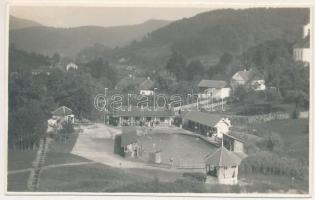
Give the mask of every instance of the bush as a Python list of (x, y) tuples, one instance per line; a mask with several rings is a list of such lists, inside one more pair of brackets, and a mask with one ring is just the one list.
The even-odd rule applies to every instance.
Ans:
[(308, 166), (298, 161), (298, 160), (285, 157), (281, 157), (278, 155), (271, 152), (264, 151), (257, 153), (249, 156), (243, 160), (240, 166), (240, 172), (245, 174), (254, 173), (258, 173), (266, 175), (275, 175), (299, 178), (299, 179), (303, 179), (307, 177)]
[(194, 172), (196, 173), (192, 172), (184, 172), (182, 176), (189, 179), (193, 181), (195, 180), (196, 181), (205, 182), (206, 180), (206, 175), (204, 173), (200, 173)]

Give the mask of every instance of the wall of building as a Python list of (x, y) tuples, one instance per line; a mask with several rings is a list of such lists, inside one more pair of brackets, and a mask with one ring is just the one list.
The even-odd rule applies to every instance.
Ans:
[(311, 61), (311, 49), (309, 48), (295, 48), (293, 52), (293, 56), (295, 61), (299, 61), (306, 62), (310, 63)]
[(218, 168), (217, 174), (218, 176), (218, 180), (220, 184), (224, 184), (231, 185), (237, 184), (238, 170), (238, 166), (233, 167), (235, 168), (229, 167), (222, 167)]
[(235, 140), (234, 139), (233, 151), (236, 152), (244, 152), (244, 144), (242, 142)]

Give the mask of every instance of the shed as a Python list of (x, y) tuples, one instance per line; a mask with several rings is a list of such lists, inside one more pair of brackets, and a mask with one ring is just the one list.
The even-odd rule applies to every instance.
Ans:
[(122, 130), (121, 143), (121, 147), (124, 147), (130, 144), (137, 143), (137, 132), (135, 127), (123, 127)]
[(65, 116), (70, 115), (72, 114), (72, 110), (69, 108), (65, 106), (62, 106), (56, 109), (56, 110), (52, 112), (53, 115), (58, 116)]

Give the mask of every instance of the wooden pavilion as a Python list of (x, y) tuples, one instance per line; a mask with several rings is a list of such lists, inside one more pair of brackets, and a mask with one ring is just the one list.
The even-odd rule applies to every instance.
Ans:
[(223, 145), (213, 153), (206, 156), (205, 158), (206, 170), (207, 178), (206, 183), (211, 183), (211, 180), (213, 180), (213, 177), (217, 177), (219, 183), (221, 184), (234, 185), (238, 183), (238, 169), (241, 162), (241, 158), (237, 156), (234, 152), (228, 151)]

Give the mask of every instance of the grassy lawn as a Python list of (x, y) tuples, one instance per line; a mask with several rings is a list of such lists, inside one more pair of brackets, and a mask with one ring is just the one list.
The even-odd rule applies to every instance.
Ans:
[(43, 171), (41, 178), (40, 186), (39, 191), (64, 191), (73, 192), (77, 191), (84, 192), (99, 192), (111, 190), (118, 187), (118, 188), (136, 182), (145, 182), (150, 180), (149, 178), (142, 176), (128, 173), (123, 170), (99, 164), (90, 164), (86, 165), (74, 166), (69, 166), (51, 169)]
[(292, 182), (291, 178), (283, 176), (270, 176), (255, 174), (256, 175), (252, 174), (249, 175), (241, 176), (241, 178), (245, 178), (247, 182), (252, 184), (244, 187), (245, 188), (247, 192), (260, 192), (262, 193), (271, 192), (271, 191), (276, 193), (279, 192), (287, 192), (290, 190), (297, 190), (299, 194), (300, 193), (307, 193), (308, 189), (308, 181), (304, 180), (299, 180), (297, 179)]
[(299, 159), (308, 160), (309, 143), (309, 139), (308, 128), (309, 121), (306, 119), (289, 119), (287, 120), (277, 120), (264, 123), (258, 123), (253, 125), (253, 128), (256, 128), (260, 133), (264, 133), (268, 134), (270, 132), (275, 132), (279, 134), (284, 144), (282, 154)]
[[(48, 153), (45, 162), (45, 166), (54, 164), (58, 164), (78, 162), (85, 162), (90, 161), (79, 156), (74, 155), (69, 153), (72, 149), (79, 134), (73, 134), (70, 138), (66, 143), (54, 141), (51, 146), (52, 147)], [(38, 150), (20, 151), (13, 151), (9, 150), (8, 153), (8, 171), (32, 168), (32, 163), (35, 159)], [(26, 184), (29, 176), (29, 172), (22, 172), (24, 173), (12, 174), (8, 175), (8, 191), (27, 191)]]
[(7, 179), (7, 190), (10, 192), (20, 192), (27, 191), (27, 182), (30, 172), (22, 172), (24, 173), (13, 174), (8, 176)]
[[(163, 172), (158, 173), (154, 170), (149, 170), (135, 169), (131, 171), (129, 170), (114, 168), (99, 164), (90, 164), (88, 165), (75, 166), (67, 167), (63, 167), (46, 170), (42, 173), (39, 191), (60, 192), (207, 192), (204, 184), (200, 182), (187, 179), (181, 177), (181, 173)], [(173, 177), (167, 181), (162, 177), (168, 176)], [(144, 173), (140, 174), (142, 170)]]
[(30, 168), (32, 167), (32, 163), (34, 160), (36, 156), (37, 151), (35, 150), (30, 150), (28, 151), (8, 151), (8, 170), (14, 170)]

